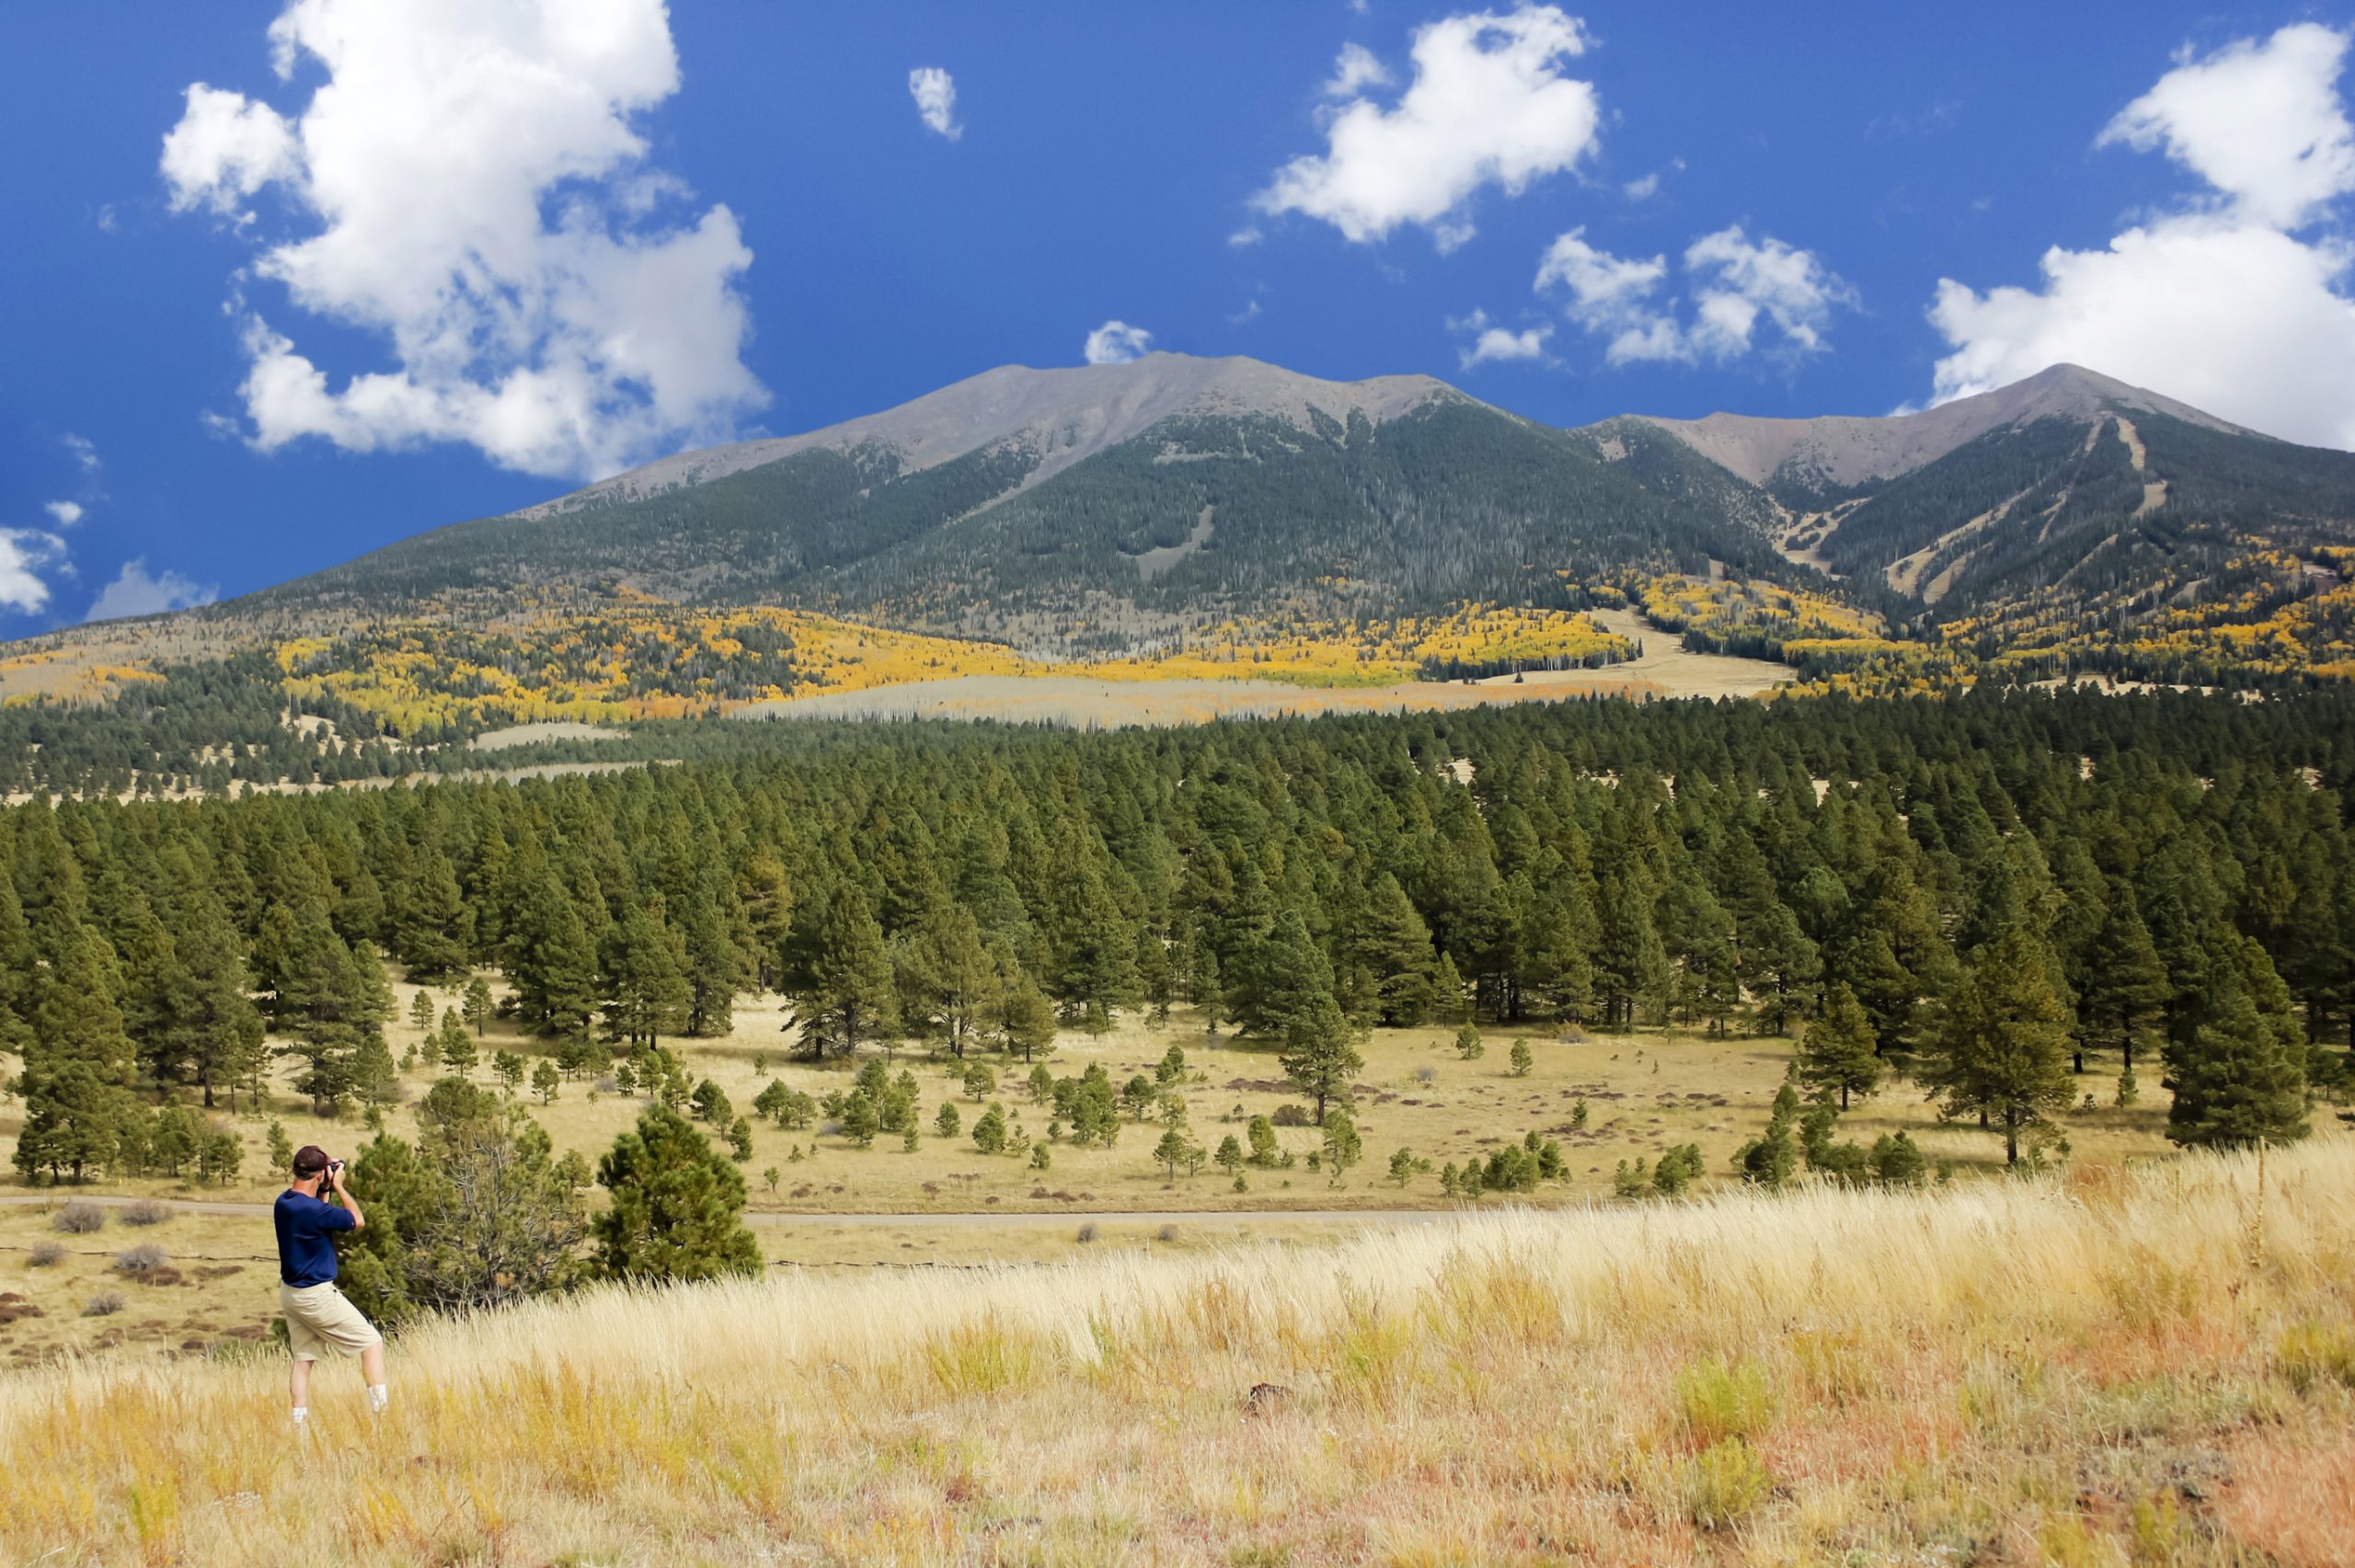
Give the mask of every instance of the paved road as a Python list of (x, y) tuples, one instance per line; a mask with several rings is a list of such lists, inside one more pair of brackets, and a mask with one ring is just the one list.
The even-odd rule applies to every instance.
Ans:
[[(1331, 1209), (1281, 1209), (1278, 1210), (1155, 1211), (1085, 1210), (999, 1213), (988, 1211), (879, 1213), (747, 1211), (744, 1220), (754, 1226), (930, 1228), (1070, 1227), (1084, 1223), (1164, 1224), (1228, 1224), (1256, 1222), (1301, 1222), (1338, 1224), (1429, 1223), (1456, 1218), (1454, 1210)], [(83, 1201), (114, 1208), (143, 1201), (161, 1201), (177, 1212), (263, 1219), (270, 1213), (269, 1205), (210, 1200), (146, 1200), (110, 1195), (79, 1195), (0, 1196), (0, 1206), (40, 1206), (61, 1201)]]

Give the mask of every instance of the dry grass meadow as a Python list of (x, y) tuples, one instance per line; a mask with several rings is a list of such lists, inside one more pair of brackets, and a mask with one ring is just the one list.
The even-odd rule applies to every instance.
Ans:
[(1254, 1244), (1176, 1255), (1127, 1252), (971, 1272), (789, 1273), (731, 1287), (603, 1293), (421, 1328), (396, 1345), (393, 1411), (373, 1422), (347, 1369), (323, 1374), (308, 1448), (289, 1447), (280, 1362), (266, 1354), (169, 1362), (82, 1361), (0, 1381), (0, 1558), (50, 1563), (1689, 1563), (2343, 1564), (2355, 1532), (2355, 1141), (2336, 1134), (2270, 1159), (2198, 1157), (1909, 1193), (1827, 1191), (1480, 1215), (1444, 1224), (1367, 1230), (1327, 1252)]
[[(953, 1059), (902, 1050), (894, 1059), (919, 1082), (921, 1143), (910, 1153), (893, 1135), (860, 1150), (832, 1130), (787, 1130), (755, 1120), (753, 1157), (742, 1165), (764, 1255), (781, 1267), (822, 1270), (1065, 1261), (1115, 1249), (1188, 1253), (1247, 1241), (1329, 1249), (1350, 1226), (1286, 1216), (1402, 1208), (1434, 1217), (1452, 1208), (1431, 1173), (1397, 1186), (1384, 1173), (1392, 1151), (1403, 1146), (1432, 1164), (1465, 1163), (1534, 1129), (1562, 1143), (1569, 1176), (1518, 1201), (1539, 1207), (1608, 1199), (1614, 1165), (1691, 1141), (1704, 1151), (1706, 1188), (1732, 1185), (1729, 1156), (1760, 1130), (1789, 1062), (1793, 1042), (1646, 1032), (1571, 1037), (1533, 1028), (1529, 1075), (1511, 1071), (1511, 1030), (1488, 1028), (1480, 1059), (1460, 1059), (1451, 1028), (1379, 1031), (1368, 1041), (1354, 1107), (1365, 1156), (1338, 1182), (1305, 1166), (1320, 1138), (1314, 1127), (1279, 1127), (1292, 1169), (1246, 1169), (1246, 1193), (1213, 1166), (1172, 1179), (1152, 1159), (1161, 1122), (1129, 1123), (1111, 1150), (1053, 1144), (1043, 1173), (1019, 1157), (982, 1155), (967, 1134), (987, 1103), (1002, 1103), (1034, 1139), (1045, 1137), (1049, 1112), (1030, 1103), (1023, 1064), (991, 1058), (998, 1092), (976, 1103)], [(243, 1105), (224, 1120), (247, 1144), (240, 1180), (217, 1187), (162, 1177), (40, 1188), (0, 1183), (0, 1367), (29, 1368), (65, 1354), (143, 1358), (198, 1356), (262, 1334), (277, 1312), (268, 1224), (260, 1216), (179, 1213), (150, 1230), (125, 1226), (118, 1212), (98, 1234), (62, 1237), (50, 1229), (53, 1207), (81, 1195), (263, 1205), (284, 1185), (265, 1153), (265, 1119)], [(1046, 1065), (1054, 1076), (1077, 1075), (1099, 1060), (1119, 1085), (1153, 1069), (1173, 1044), (1187, 1052), (1189, 1137), (1211, 1150), (1252, 1116), (1303, 1104), (1283, 1082), (1272, 1049), (1207, 1033), (1182, 1011), (1163, 1027), (1128, 1017), (1106, 1036), (1064, 1032)], [(713, 1079), (743, 1115), (771, 1077), (818, 1098), (850, 1084), (848, 1066), (787, 1059), (786, 1005), (772, 998), (740, 1004), (730, 1036), (673, 1042), (692, 1080)], [(2000, 1169), (2001, 1142), (1971, 1127), (1941, 1125), (1917, 1088), (1899, 1082), (1842, 1119), (1841, 1137), (1865, 1142), (1902, 1128), (1966, 1183)], [(2074, 1161), (2111, 1164), (2166, 1155), (2165, 1096), (2147, 1071), (2142, 1104), (2115, 1109), (2115, 1066), (2097, 1063), (2084, 1082), (2096, 1104), (2065, 1119)], [(564, 1083), (552, 1104), (522, 1095), (557, 1145), (596, 1159), (647, 1104), (580, 1078)], [(270, 1108), (291, 1139), (349, 1154), (372, 1136), (356, 1116), (323, 1119), (281, 1084)], [(141, 1244), (163, 1247), (178, 1277), (157, 1286), (114, 1274), (116, 1255)], [(492, 1084), (491, 1054), (510, 1048), (535, 1063), (547, 1046), (494, 1023), (472, 1077)], [(420, 1037), (406, 1015), (415, 987), (396, 986), (402, 1016), (387, 1029), (396, 1057)], [(11, 1153), (23, 1105), (0, 1104), (0, 1161)], [(941, 1102), (956, 1102), (964, 1131), (946, 1139), (934, 1129)], [(407, 1104), (385, 1115), (391, 1135), (414, 1138), (415, 1117)], [(406, 1101), (419, 1097), (435, 1076), (419, 1064), (401, 1082)], [(121, 1311), (84, 1317), (92, 1298), (120, 1295)], [(57, 1263), (34, 1267), (34, 1248), (63, 1246)], [(1585, 1129), (1572, 1125), (1580, 1098), (1589, 1104)]]

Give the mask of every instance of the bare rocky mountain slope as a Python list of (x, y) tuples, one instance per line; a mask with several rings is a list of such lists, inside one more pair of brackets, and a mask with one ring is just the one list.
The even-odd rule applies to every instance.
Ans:
[(2256, 435), (2187, 405), (2078, 366), (2063, 363), (2001, 389), (1915, 412), (1881, 417), (1832, 416), (1793, 419), (1717, 413), (1688, 421), (1637, 415), (1627, 417), (1669, 431), (1700, 453), (1752, 484), (1767, 487), (1793, 484), (1815, 488), (1845, 489), (1908, 474), (1993, 432), (2054, 418), (2084, 426), (2114, 408), (2152, 412), (2222, 432)]
[(1435, 400), (1470, 401), (1444, 383), (1422, 375), (1387, 376), (1349, 383), (1320, 380), (1244, 357), (1202, 358), (1156, 351), (1127, 363), (1042, 370), (1021, 366), (998, 367), (883, 412), (801, 434), (735, 443), (664, 458), (518, 513), (532, 518), (646, 498), (763, 466), (812, 449), (848, 452), (871, 445), (893, 451), (903, 471), (920, 471), (1001, 443), (1028, 443), (1040, 456), (1026, 482), (1033, 485), (1178, 415), (1253, 415), (1281, 418), (1305, 431), (1313, 411), (1345, 426), (1355, 412), (1379, 424)]

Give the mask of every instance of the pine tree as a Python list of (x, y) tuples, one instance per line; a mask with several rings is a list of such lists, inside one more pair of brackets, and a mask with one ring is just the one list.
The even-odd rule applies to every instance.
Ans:
[(861, 1043), (890, 1035), (898, 1025), (892, 968), (883, 934), (865, 898), (854, 886), (838, 885), (821, 919), (808, 989), (801, 997), (802, 1036), (814, 1059), (831, 1051), (844, 1056), (854, 1055)]
[(2122, 1072), (2132, 1073), (2135, 1051), (2156, 1036), (2156, 1023), (2171, 994), (2168, 976), (2130, 891), (2122, 890), (2111, 904), (2096, 941), (2079, 1001), (2080, 1023), (2074, 1065), (2082, 1072), (2085, 1049), (2113, 1045), (2120, 1050)]
[(1298, 911), (1287, 910), (1279, 916), (1269, 938), (1252, 955), (1252, 966), (1257, 972), (1234, 1016), (1243, 1033), (1285, 1038), (1295, 1022), (1334, 999), (1332, 969)]
[(601, 952), (602, 1005), (610, 1030), (618, 1037), (652, 1047), (663, 1036), (679, 1034), (685, 1026), (692, 996), (684, 943), (662, 921), (660, 904), (633, 908), (609, 930)]
[(1879, 1085), (1883, 1070), (1871, 1024), (1853, 993), (1844, 985), (1834, 984), (1826, 994), (1823, 1013), (1808, 1025), (1797, 1056), (1798, 1075), (1822, 1099), (1837, 1093), (1841, 1111), (1850, 1109), (1852, 1096), (1870, 1096)]
[(2017, 1163), (2021, 1136), (2073, 1103), (2074, 1093), (2069, 1070), (2070, 1016), (2055, 988), (2051, 951), (2027, 931), (2015, 925), (1982, 950), (1941, 1010), (1936, 1038), (1940, 1058), (1932, 1078), (1947, 1116), (1984, 1115), (2003, 1129), (2008, 1163)]
[(1364, 1066), (1353, 1031), (1334, 999), (1328, 994), (1316, 997), (1294, 1013), (1288, 1024), (1279, 1061), (1289, 1080), (1315, 1103), (1316, 1122), (1323, 1123), (1329, 1103), (1349, 1093), (1349, 1086)]
[(762, 844), (747, 858), (738, 877), (737, 897), (744, 914), (754, 964), (754, 984), (761, 992), (775, 989), (793, 916), (794, 896), (784, 867), (773, 849)]
[(758, 1274), (762, 1265), (757, 1242), (740, 1219), (747, 1196), (741, 1174), (729, 1159), (714, 1150), (701, 1133), (673, 1111), (657, 1104), (641, 1113), (634, 1130), (620, 1135), (598, 1166), (597, 1180), (611, 1194), (610, 1206), (592, 1221), (599, 1268), (610, 1277), (637, 1280), (700, 1280)]
[(2281, 1142), (2303, 1138), (2308, 1130), (2303, 1044), (2288, 1039), (2260, 1013), (2251, 991), (2236, 975), (2221, 974), (2181, 1035), (2165, 1046), (2165, 1059), (2176, 1093), (2168, 1117), (2167, 1138), (2180, 1145), (2248, 1147), (2262, 1139)]
[(1051, 1002), (1028, 973), (1017, 965), (1009, 977), (1001, 967), (994, 1030), (1003, 1048), (1010, 1055), (1018, 1052), (1025, 1062), (1032, 1062), (1039, 1051), (1051, 1052), (1057, 1030)]
[(430, 847), (413, 859), (413, 874), (406, 884), (394, 890), (395, 924), (394, 951), (412, 981), (442, 979), (463, 971), (468, 959), (475, 922), (448, 860), (438, 848)]
[(427, 990), (420, 989), (415, 992), (409, 1011), (409, 1018), (412, 1025), (421, 1031), (431, 1029), (436, 1022), (436, 1010), (431, 996)]
[(436, 1039), (439, 1059), (447, 1071), (462, 1079), (469, 1077), (479, 1060), (476, 1038), (469, 1035), (455, 1013), (446, 1012)]
[(487, 980), (478, 975), (471, 978), (464, 990), (462, 1000), (462, 1016), (465, 1024), (473, 1028), (478, 1039), (484, 1033), (496, 1010), (492, 990)]
[(526, 1026), (552, 1035), (586, 1035), (597, 1011), (599, 979), (598, 949), (578, 910), (553, 873), (544, 871), (523, 894), (523, 902), (511, 921), (502, 967), (514, 989), (518, 1014)]
[(1465, 1001), (1466, 989), (1452, 956), (1442, 952), (1433, 975), (1433, 1010), (1435, 1018), (1442, 1023), (1455, 1023), (1465, 1016)]
[(903, 953), (899, 976), (903, 1017), (915, 1024), (920, 1034), (946, 1044), (953, 1056), (961, 1059), (1001, 999), (998, 968), (982, 942), (978, 924), (970, 909), (944, 904), (928, 912), (924, 927)]
[(1384, 872), (1369, 891), (1362, 909), (1344, 938), (1348, 957), (1374, 976), (1374, 1006), (1378, 1021), (1387, 1026), (1410, 1026), (1421, 1023), (1432, 1005), (1436, 960), (1428, 927), (1395, 876)]
[(723, 898), (728, 887), (715, 873), (685, 898), (678, 921), (686, 982), (686, 1033), (696, 1037), (718, 1037), (732, 1032), (732, 999), (752, 979), (752, 967), (736, 940)]

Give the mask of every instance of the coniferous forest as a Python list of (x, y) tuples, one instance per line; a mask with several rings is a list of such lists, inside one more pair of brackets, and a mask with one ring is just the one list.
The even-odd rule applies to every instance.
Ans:
[(724, 756), (586, 777), (157, 804), (40, 800), (0, 815), (0, 1036), (22, 1061), (21, 1172), (55, 1180), (141, 1164), (184, 1104), (234, 1107), (283, 1065), (322, 1112), (385, 1104), (396, 1093), (385, 963), (416, 982), (501, 969), (518, 1018), (576, 1070), (685, 1036), (726, 1033), (735, 999), (763, 990), (795, 1000), (793, 1048), (822, 1060), (900, 1041), (1025, 1058), (1055, 1029), (1182, 1003), (1281, 1049), (1285, 1070), (1317, 1111), (1350, 1078), (1353, 1037), (1375, 1024), (1562, 1021), (1805, 1037), (1798, 1063), (1821, 1097), (1897, 1073), (2018, 1148), (2093, 1056), (2173, 1088), (2170, 1135), (2189, 1144), (2298, 1136), (2317, 1096), (2344, 1090), (2355, 1010), (2355, 852), (2342, 803), (2355, 776), (2355, 703), (2323, 695), (2253, 704), (1987, 692), (1952, 701), (1560, 704), (1437, 715), (1269, 722), (1088, 736), (990, 726), (743, 727)]

